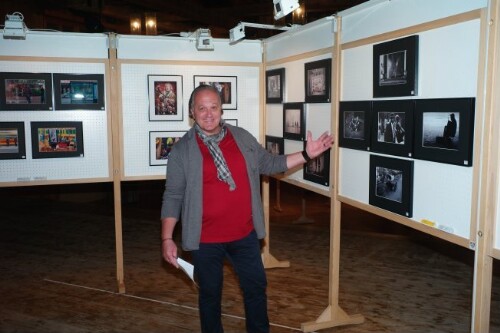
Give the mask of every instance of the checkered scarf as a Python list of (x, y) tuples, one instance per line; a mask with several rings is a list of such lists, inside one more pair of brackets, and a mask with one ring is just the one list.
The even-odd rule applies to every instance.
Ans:
[(217, 169), (217, 178), (222, 181), (226, 182), (229, 186), (230, 192), (237, 188), (227, 164), (221, 151), (219, 146), (219, 142), (225, 137), (227, 129), (222, 122), (222, 129), (218, 134), (209, 136), (204, 133), (196, 122), (194, 126), (196, 132), (200, 138), (207, 147), (214, 161), (215, 165)]

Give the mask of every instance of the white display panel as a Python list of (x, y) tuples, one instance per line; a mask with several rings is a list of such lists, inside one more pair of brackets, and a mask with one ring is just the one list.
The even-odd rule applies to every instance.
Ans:
[(266, 40), (266, 61), (269, 62), (281, 59), (327, 48), (333, 47), (334, 43), (334, 30), (335, 20), (331, 17), (327, 17), (302, 26), (300, 26), (285, 32), (279, 34)]
[[(330, 59), (330, 54), (326, 55), (318, 56), (288, 62), (281, 64), (268, 67), (266, 70), (271, 70), (279, 68), (285, 68), (285, 77), (283, 97), (285, 103), (304, 102), (305, 98), (305, 71), (304, 67), (306, 63), (312, 62), (324, 59)], [(306, 103), (304, 109), (306, 121), (306, 133), (310, 130), (314, 140), (317, 139), (322, 133), (326, 132), (331, 133), (331, 103)], [(266, 104), (266, 135), (283, 137), (283, 104)], [(304, 179), (302, 168), (298, 170), (287, 174), (288, 178), (302, 182), (322, 190), (328, 189), (328, 187)], [(285, 140), (285, 154), (292, 153), (303, 150), (303, 141)], [(333, 93), (334, 87), (331, 87)], [(330, 178), (330, 185), (332, 181)]]
[(184, 37), (148, 36), (120, 35), (117, 39), (118, 59), (168, 60), (171, 61), (212, 61), (216, 62), (233, 61), (242, 62), (261, 63), (262, 59), (262, 54), (261, 50), (262, 46), (260, 41), (244, 40), (234, 44), (230, 44), (228, 39), (213, 39), (214, 50), (210, 51), (204, 50), (199, 52), (196, 48), (196, 39)]
[[(419, 33), (418, 74), (418, 96), (397, 98), (406, 99), (468, 97), (475, 97), (477, 88), (477, 73), (479, 58), (479, 46), (480, 24), (479, 20), (472, 20)], [(463, 167), (442, 163), (414, 160), (413, 215), (412, 219), (419, 222), (424, 219), (434, 222), (437, 226), (466, 239), (470, 238), (470, 227), (472, 198), (471, 198), (474, 167)], [(342, 54), (341, 101), (384, 100), (379, 98), (374, 99), (372, 85), (373, 43), (343, 50)], [(369, 205), (369, 152), (340, 148), (340, 179), (339, 194)]]
[[(102, 111), (88, 110), (73, 110), (69, 111), (0, 111), (0, 121), (23, 121), (25, 126), (26, 159), (8, 160), (1, 160), (0, 182), (13, 182), (50, 181), (97, 178), (110, 178), (110, 173), (108, 135), (107, 110)], [(81, 121), (83, 126), (84, 157), (32, 159), (32, 150), (30, 123), (35, 121)], [(0, 61), (0, 72), (52, 73), (87, 74), (105, 74), (105, 63), (47, 62), (36, 62)], [(109, 107), (109, 101), (105, 101), (105, 107)]]
[(108, 59), (108, 36), (104, 34), (69, 33), (59, 32), (48, 32), (28, 31), (27, 35), (25, 40), (16, 40), (0, 38), (0, 56), (20, 56), (43, 57), (75, 58), (96, 59)]
[[(123, 143), (124, 177), (166, 176), (166, 166), (150, 166), (150, 153), (149, 131), (187, 131), (192, 127), (188, 115), (188, 104), (190, 95), (194, 87), (194, 76), (202, 75), (207, 76), (237, 76), (237, 110), (224, 110), (223, 119), (237, 119), (239, 127), (245, 128), (258, 139), (260, 134), (259, 87), (259, 66), (221, 66), (141, 64), (122, 64), (121, 69), (123, 134)], [(183, 89), (183, 121), (149, 121), (148, 75), (182, 75)]]
[(369, 182), (369, 157), (370, 155), (363, 151), (341, 148), (339, 150), (339, 186), (338, 184), (339, 194), (346, 197), (362, 203), (369, 204), (369, 190), (368, 186)]
[(485, 0), (417, 0), (373, 0), (368, 2), (340, 12), (338, 15), (342, 17), (342, 32), (341, 39), (343, 43), (354, 41), (392, 31), (451, 16), (486, 7), (489, 1)]

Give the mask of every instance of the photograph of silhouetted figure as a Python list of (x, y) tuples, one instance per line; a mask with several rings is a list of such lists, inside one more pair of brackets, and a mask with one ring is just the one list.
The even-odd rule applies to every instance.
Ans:
[(447, 149), (458, 150), (459, 138), (459, 113), (437, 112), (423, 112), (423, 139), (422, 146), (426, 147)]

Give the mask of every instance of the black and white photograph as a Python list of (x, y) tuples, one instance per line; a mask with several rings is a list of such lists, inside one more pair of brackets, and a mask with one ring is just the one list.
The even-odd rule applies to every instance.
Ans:
[[(317, 157), (309, 161), (303, 165), (303, 178), (306, 180), (325, 186), (329, 186), (330, 162), (330, 153), (331, 149), (327, 149), (324, 153)], [(306, 146), (306, 142), (304, 142), (304, 150)]]
[(459, 128), (460, 120), (460, 113), (456, 112), (423, 112), (423, 129), (422, 146), (427, 147), (445, 149), (457, 150), (460, 136)]
[(285, 68), (281, 68), (277, 69), (266, 71), (266, 103), (269, 104), (276, 103), (278, 104), (283, 102), (283, 97), (285, 78)]
[(371, 150), (375, 152), (385, 153), (393, 155), (412, 157), (413, 119), (413, 112), (414, 104), (412, 100), (391, 100), (389, 101), (377, 101), (373, 102), (372, 123), (372, 133)]
[(363, 150), (370, 150), (370, 131), (371, 101), (345, 101), (339, 103), (339, 129), (340, 133), (339, 138), (339, 146), (342, 147)]
[(283, 137), (286, 139), (296, 140), (301, 141), (305, 140), (305, 120), (304, 103), (285, 103), (283, 106)]
[(413, 177), (413, 161), (393, 158), (376, 155), (370, 155), (370, 191), (369, 198), (370, 204), (408, 217), (412, 217)]
[(472, 156), (475, 98), (451, 98), (449, 99), (428, 99), (416, 100), (415, 105), (415, 135), (414, 152), (415, 158), (464, 166), (472, 166)]
[(274, 155), (280, 155), (284, 154), (284, 138), (275, 136), (266, 135), (265, 140), (265, 148), (266, 150)]
[(373, 97), (379, 97), (408, 96), (413, 96), (417, 95), (418, 65), (418, 36), (416, 35), (374, 45), (373, 48)]
[(377, 166), (375, 171), (376, 173), (376, 191), (375, 195), (383, 198), (401, 203), (402, 201), (402, 186), (403, 174), (402, 170), (393, 169)]
[(378, 124), (377, 141), (391, 144), (404, 145), (405, 141), (405, 131), (406, 125), (404, 112), (377, 112), (377, 122)]
[(305, 74), (305, 103), (326, 103), (330, 102), (331, 90), (331, 59), (325, 59), (304, 64)]

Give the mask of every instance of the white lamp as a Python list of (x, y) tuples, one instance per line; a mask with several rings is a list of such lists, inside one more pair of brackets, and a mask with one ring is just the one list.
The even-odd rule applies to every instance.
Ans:
[(211, 33), (210, 29), (202, 28), (200, 28), (196, 30), (195, 35), (197, 39), (196, 40), (196, 46), (197, 50), (202, 51), (208, 50), (210, 51), (214, 50), (214, 46), (212, 36), (211, 38)]
[(295, 10), (300, 7), (298, 0), (273, 0), (274, 8), (274, 19), (277, 20), (287, 15)]
[(280, 30), (286, 31), (294, 28), (298, 25), (286, 26), (279, 26), (264, 24), (252, 23), (244, 22), (240, 22), (237, 26), (231, 29), (230, 28), (229, 35), (230, 43), (232, 44), (237, 42), (245, 37), (245, 27), (259, 28), (263, 29)]
[(24, 18), (22, 14), (18, 12), (14, 13), (6, 16), (3, 34), (3, 39), (11, 39), (26, 40), (26, 32), (27, 28), (24, 22)]

